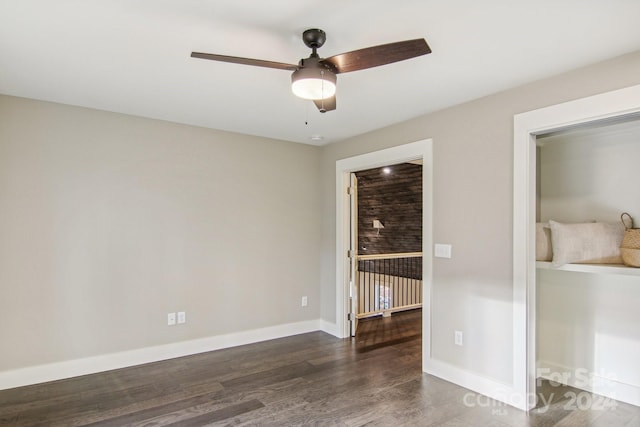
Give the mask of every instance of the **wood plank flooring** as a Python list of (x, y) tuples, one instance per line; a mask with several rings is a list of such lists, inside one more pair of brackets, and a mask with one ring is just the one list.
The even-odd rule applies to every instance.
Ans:
[(354, 339), (356, 352), (364, 352), (373, 350), (377, 348), (417, 340), (421, 340), (422, 330), (422, 309), (414, 310), (397, 313), (390, 317), (373, 317), (360, 320), (357, 332), (357, 336), (355, 340)]
[(341, 340), (321, 332), (305, 334), (129, 368), (37, 385), (0, 391), (0, 425), (15, 426), (276, 426), (312, 425), (316, 426), (640, 426), (640, 408), (618, 402), (613, 407), (573, 409), (565, 393), (574, 389), (546, 384), (544, 390), (552, 402), (527, 414), (421, 372), (420, 310), (396, 314), (390, 318), (362, 321), (358, 338)]

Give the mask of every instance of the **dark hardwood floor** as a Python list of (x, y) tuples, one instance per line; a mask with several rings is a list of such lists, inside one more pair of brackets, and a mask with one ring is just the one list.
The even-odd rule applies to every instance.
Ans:
[(397, 313), (390, 317), (374, 317), (360, 320), (359, 323), (355, 340), (355, 348), (357, 352), (364, 352), (373, 350), (377, 348), (417, 340), (421, 341), (422, 331), (422, 309), (414, 310)]
[(85, 425), (112, 426), (165, 426), (244, 425), (289, 426), (293, 425), (400, 426), (640, 426), (640, 408), (617, 402), (606, 408), (592, 406), (574, 410), (565, 394), (573, 389), (545, 384), (544, 390), (552, 402), (527, 414), (421, 372), (421, 354), (420, 311), (400, 313), (389, 318), (362, 321), (357, 339), (337, 339), (321, 331), (134, 367), (43, 384), (0, 391), (0, 425), (21, 426), (62, 426)]

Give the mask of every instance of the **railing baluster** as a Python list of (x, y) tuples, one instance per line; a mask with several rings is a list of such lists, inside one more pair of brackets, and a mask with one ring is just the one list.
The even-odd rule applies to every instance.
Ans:
[(411, 288), (414, 300), (415, 299), (417, 298), (416, 291), (416, 280), (415, 275), (416, 277), (415, 270), (416, 272), (415, 264), (414, 260), (411, 260)]
[(392, 307), (395, 308), (400, 306), (401, 301), (398, 294), (399, 289), (396, 278), (398, 277), (397, 264), (398, 260), (393, 258), (390, 262), (392, 266), (391, 268), (392, 274), (393, 297), (393, 302)]
[(360, 318), (409, 309), (422, 307), (422, 253), (405, 253), (403, 254), (387, 254), (358, 256), (358, 286), (359, 284), (357, 314)]
[(360, 302), (362, 309), (363, 313), (367, 311), (367, 304), (366, 299), (368, 284), (368, 274), (366, 266), (366, 261), (362, 261), (363, 275), (362, 281), (363, 285), (363, 297), (361, 302)]
[(370, 273), (369, 272), (371, 281), (369, 289), (370, 290), (369, 297), (369, 311), (371, 312), (375, 311), (375, 289), (376, 287), (375, 282), (376, 278), (375, 273), (374, 262), (372, 259), (369, 263)]
[[(404, 260), (403, 258), (403, 276), (402, 281), (403, 279), (404, 284), (403, 288), (405, 289), (405, 295), (409, 296), (408, 295), (408, 288), (409, 290), (408, 281), (408, 271), (407, 264), (409, 259), (405, 258)], [(405, 304), (406, 306), (406, 301), (407, 299), (405, 297)]]
[(387, 276), (388, 278), (387, 271), (387, 260), (382, 260), (383, 268), (383, 289), (384, 295), (382, 299), (382, 305), (381, 309), (385, 309), (389, 308), (388, 305), (388, 287)]
[(367, 261), (365, 261), (365, 263), (367, 267), (367, 285), (368, 297), (366, 298), (367, 304), (367, 312), (373, 311), (370, 303), (371, 285), (371, 262)]

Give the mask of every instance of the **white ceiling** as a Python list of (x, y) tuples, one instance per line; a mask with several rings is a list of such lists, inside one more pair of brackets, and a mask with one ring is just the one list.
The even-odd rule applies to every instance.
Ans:
[[(318, 1), (296, 0), (0, 0), (0, 93), (93, 108), (309, 144), (330, 143), (521, 84), (640, 49), (640, 0), (418, 0)], [(290, 72), (189, 58), (191, 50), (292, 63), (310, 54), (299, 37), (303, 30), (316, 27), (327, 31), (327, 42), (318, 52), (324, 57), (379, 44), (424, 37), (433, 50), (432, 54), (381, 67), (338, 75), (337, 110), (321, 115), (312, 103), (297, 98), (290, 92)], [(323, 141), (310, 140), (312, 135), (322, 135)]]

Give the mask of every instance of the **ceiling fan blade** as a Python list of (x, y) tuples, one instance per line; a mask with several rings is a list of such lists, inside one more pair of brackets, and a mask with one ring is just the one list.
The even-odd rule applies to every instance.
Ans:
[(414, 39), (371, 47), (340, 54), (324, 59), (321, 62), (334, 68), (336, 73), (343, 73), (365, 69), (388, 64), (432, 53), (425, 39)]
[(192, 52), (190, 57), (197, 58), (218, 61), (232, 63), (278, 69), (293, 71), (298, 69), (298, 65), (277, 62), (262, 60), (247, 58), (214, 54), (196, 52)]
[(326, 113), (324, 112), (335, 110), (336, 108), (336, 97), (335, 95), (333, 96), (328, 98), (316, 100), (314, 100), (314, 102), (316, 106), (321, 113)]

